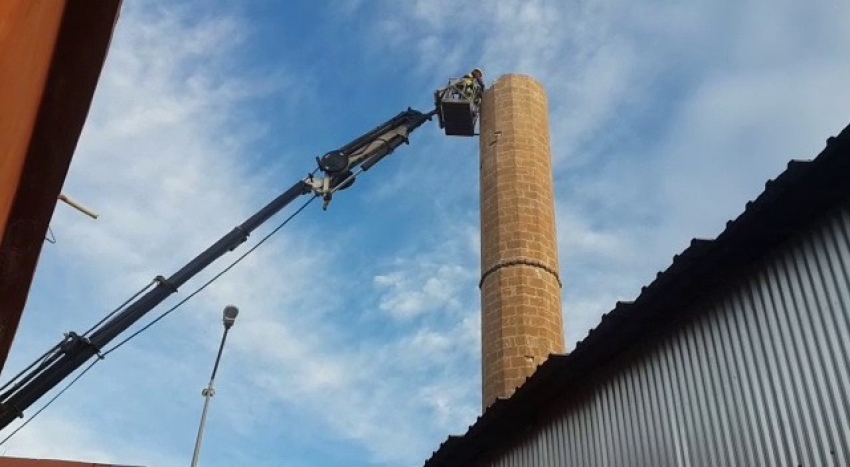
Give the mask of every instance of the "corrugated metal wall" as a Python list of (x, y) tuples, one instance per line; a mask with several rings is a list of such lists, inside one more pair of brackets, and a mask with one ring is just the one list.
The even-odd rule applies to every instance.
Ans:
[(735, 287), (721, 291), (701, 308), (698, 318), (604, 379), (591, 394), (539, 427), (489, 464), (498, 467), (547, 466), (850, 466), (850, 275), (850, 207), (843, 208), (769, 258)]

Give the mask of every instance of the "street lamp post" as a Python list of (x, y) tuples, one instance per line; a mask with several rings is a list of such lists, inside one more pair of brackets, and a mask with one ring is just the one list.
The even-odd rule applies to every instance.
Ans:
[(205, 400), (191, 465), (193, 467), (197, 467), (202, 443), (208, 409), (210, 400), (214, 395), (214, 390), (213, 385), (229, 329), (232, 327), (239, 312), (238, 308), (232, 305), (228, 305), (223, 312), (223, 320), (224, 330), (219, 348), (208, 386), (201, 392)]

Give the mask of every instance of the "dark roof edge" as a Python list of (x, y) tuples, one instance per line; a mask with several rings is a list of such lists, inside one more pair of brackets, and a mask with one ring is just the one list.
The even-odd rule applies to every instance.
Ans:
[(70, 0), (65, 3), (43, 90), (40, 100), (31, 104), (39, 106), (24, 158), (24, 164), (4, 232), (0, 232), (0, 272), (5, 268), (15, 273), (0, 274), (0, 370), (2, 370), (23, 312), (35, 270), (53, 212), (86, 119), (103, 66), (121, 4), (121, 0)]
[(807, 162), (792, 160), (782, 174), (765, 184), (765, 190), (754, 200), (747, 203), (744, 212), (734, 220), (727, 222), (725, 230), (714, 240), (693, 239), (688, 248), (674, 258), (667, 270), (659, 273), (654, 281), (644, 288), (634, 302), (619, 302), (569, 355), (553, 355), (536, 370), (510, 398), (498, 400), (485, 411), (463, 436), (450, 436), (425, 463), (425, 467), (473, 465), (475, 458), (504, 446), (504, 437), (518, 434), (528, 422), (533, 421), (539, 409), (551, 403), (557, 397), (566, 397), (578, 387), (576, 383), (613, 358), (634, 346), (637, 338), (663, 329), (673, 315), (671, 311), (690, 301), (704, 289), (723, 280), (726, 272), (738, 270), (758, 259), (787, 239), (802, 226), (808, 225), (840, 203), (850, 198), (850, 125), (837, 136), (828, 138), (826, 147), (814, 160)]

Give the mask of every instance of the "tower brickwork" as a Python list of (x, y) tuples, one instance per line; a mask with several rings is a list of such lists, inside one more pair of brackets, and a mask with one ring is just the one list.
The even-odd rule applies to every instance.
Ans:
[(489, 407), (497, 398), (509, 397), (550, 353), (564, 353), (564, 339), (556, 230), (547, 97), (541, 84), (527, 76), (508, 75), (500, 78), (484, 95), (480, 118), (481, 268), (483, 408)]

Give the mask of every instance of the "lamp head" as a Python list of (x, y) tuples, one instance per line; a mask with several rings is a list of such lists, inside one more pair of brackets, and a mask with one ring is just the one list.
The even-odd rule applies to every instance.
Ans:
[(223, 315), (223, 323), (226, 329), (232, 327), (239, 312), (238, 307), (231, 305), (229, 305), (224, 308)]

